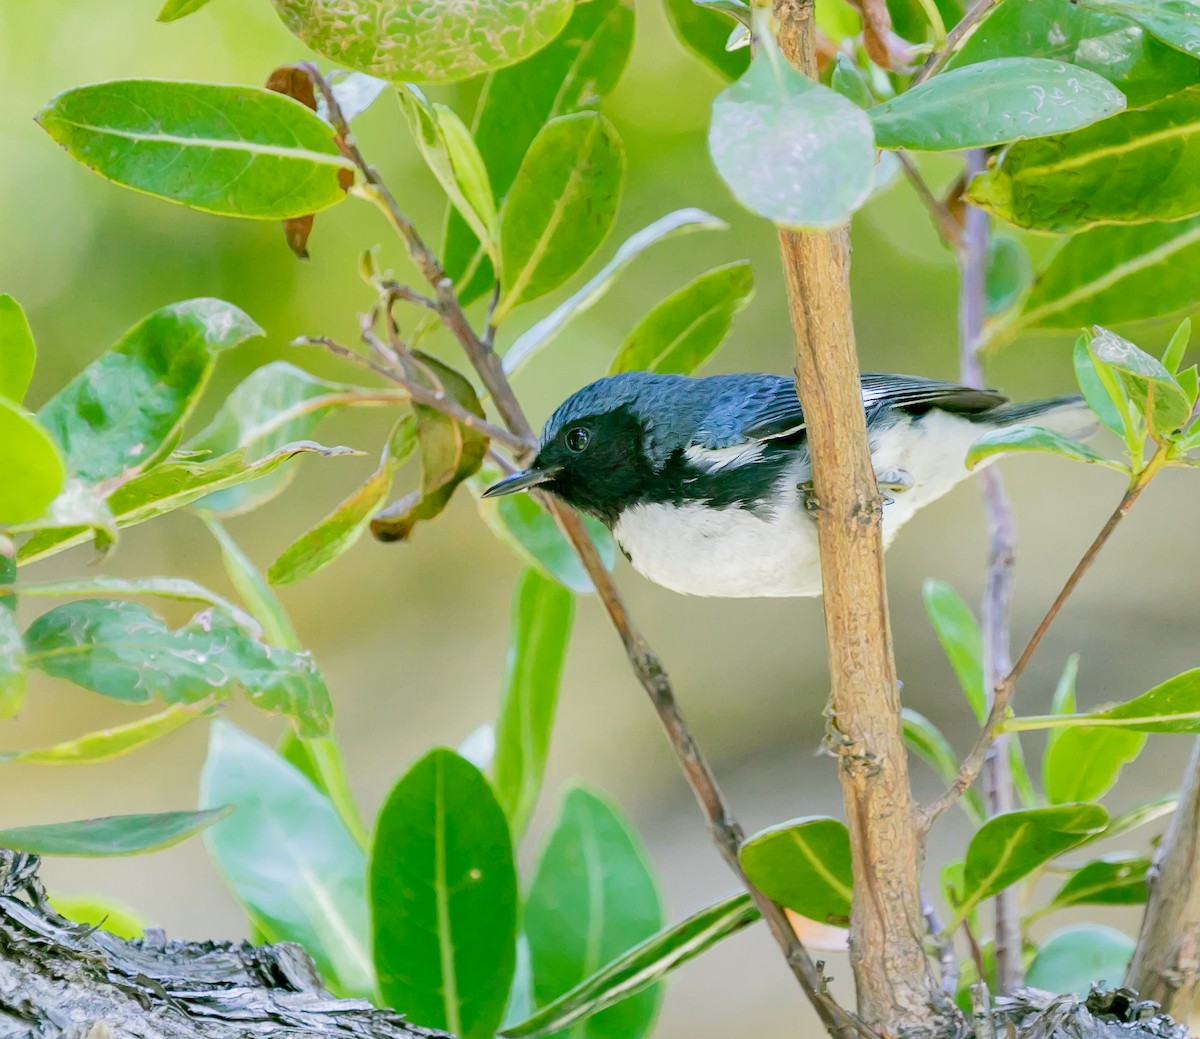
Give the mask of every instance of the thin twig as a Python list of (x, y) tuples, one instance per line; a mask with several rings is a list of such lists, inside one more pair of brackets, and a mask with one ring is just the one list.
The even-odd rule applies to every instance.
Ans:
[[(737, 858), (743, 834), (718, 786), (713, 773), (684, 720), (665, 670), (633, 623), (579, 516), (554, 498), (538, 495), (576, 551), (621, 639), (636, 676), (646, 690), (722, 856), (749, 891), (794, 974), (829, 1033), (842, 1039), (876, 1035), (825, 993), (822, 975), (791, 927), (781, 907), (766, 898), (747, 879)], [(354, 142), (330, 89), (314, 66), (307, 66), (309, 75), (326, 100), (331, 119), (345, 153), (352, 159), (370, 188), (369, 194), (404, 240), (414, 261), (436, 292), (439, 318), (460, 343), (521, 450), (533, 443), (533, 432), (491, 345), (478, 337), (463, 311), (450, 279)]]
[(934, 943), (938, 956), (941, 973), (941, 983), (943, 991), (953, 998), (957, 991), (960, 975), (960, 971), (952, 937), (943, 933), (943, 928), (935, 907), (923, 891), (921, 900), (930, 940)]
[(942, 45), (931, 54), (914, 78), (909, 89), (923, 83), (938, 72), (952, 56), (958, 45), (979, 22), (983, 20), (1001, 0), (977, 0), (973, 7), (965, 13), (962, 19), (949, 31)]
[(954, 249), (959, 248), (964, 230), (945, 204), (933, 194), (912, 157), (905, 150), (896, 150), (894, 153), (904, 173), (933, 220), (939, 235), (945, 245)]

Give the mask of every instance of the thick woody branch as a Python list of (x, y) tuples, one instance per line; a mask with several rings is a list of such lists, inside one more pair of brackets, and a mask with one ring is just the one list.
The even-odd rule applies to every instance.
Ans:
[[(829, 233), (779, 232), (796, 344), (796, 385), (805, 418), (816, 500), (831, 686), (831, 715), (851, 844), (855, 893), (851, 912), (850, 949), (862, 1019), (888, 1035), (930, 1024), (947, 1001), (932, 975), (922, 941), (925, 924), (919, 887), (920, 849), (908, 776), (882, 564), (881, 501), (868, 452), (848, 282), (849, 234), (843, 229)], [(813, 0), (775, 0), (781, 50), (796, 67), (812, 77), (816, 70)]]
[(1149, 877), (1149, 896), (1138, 942), (1127, 973), (1126, 983), (1142, 997), (1159, 1003), (1167, 1013), (1189, 1014), (1200, 992), (1200, 742), (1199, 738), (1194, 745), (1180, 794), (1180, 801), (1157, 853)]

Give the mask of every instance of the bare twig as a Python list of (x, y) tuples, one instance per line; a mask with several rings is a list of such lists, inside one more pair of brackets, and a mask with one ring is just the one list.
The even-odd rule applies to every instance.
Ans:
[(963, 229), (946, 204), (935, 196), (929, 187), (912, 157), (905, 150), (898, 150), (894, 153), (904, 173), (933, 220), (940, 238), (946, 246), (956, 249), (960, 247)]
[(953, 999), (959, 985), (960, 971), (952, 936), (944, 933), (940, 919), (934, 906), (922, 891), (922, 905), (929, 938), (936, 948), (941, 972), (941, 985), (944, 992)]
[(948, 33), (942, 45), (931, 54), (912, 81), (910, 88), (919, 85), (937, 73), (953, 55), (958, 45), (992, 10), (1001, 0), (976, 0), (975, 4), (965, 13), (963, 17)]
[[(840, 1039), (876, 1035), (826, 994), (821, 974), (788, 922), (783, 910), (755, 888), (742, 871), (738, 858), (743, 833), (719, 788), (714, 775), (683, 718), (665, 670), (632, 621), (579, 516), (552, 497), (537, 495), (572, 545), (593, 582), (598, 595), (625, 648), (634, 673), (647, 692), (721, 854), (751, 894), (793, 972), (827, 1030)], [(368, 187), (361, 192), (377, 205), (406, 243), (412, 258), (436, 292), (438, 314), (446, 328), (455, 335), (509, 429), (503, 440), (525, 454), (535, 442), (532, 429), (491, 346), (492, 328), (484, 339), (476, 334), (464, 312), (449, 278), (379, 177), (356, 146), (329, 87), (313, 65), (307, 70), (323, 96), (343, 150), (354, 162)]]
[(970, 991), (974, 1022), (976, 1039), (997, 1039), (991, 997), (987, 983), (982, 979), (971, 986)]
[[(1011, 505), (998, 470), (989, 467), (978, 476), (988, 527), (989, 547), (986, 586), (982, 605), (983, 669), (985, 689), (993, 691), (1012, 667), (1009, 622), (1012, 604), (1016, 545)], [(960, 336), (960, 372), (964, 384), (981, 389), (986, 388), (980, 350), (985, 315), (986, 273), (989, 248), (989, 217), (984, 211), (966, 204), (959, 257), (960, 273), (959, 314)], [(996, 981), (1000, 994), (1010, 994), (1022, 985), (1024, 976), (1020, 914), (1014, 889), (1002, 890), (994, 899), (995, 923)], [(1001, 736), (994, 741), (987, 762), (988, 778), (987, 799), (990, 816), (1013, 810), (1013, 786), (1007, 736)], [(983, 170), (987, 155), (978, 148), (967, 153), (965, 175), (967, 179)]]

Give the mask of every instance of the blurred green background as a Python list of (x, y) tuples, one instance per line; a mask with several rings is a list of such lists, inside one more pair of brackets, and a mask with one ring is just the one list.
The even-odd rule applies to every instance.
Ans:
[[(308, 263), (292, 259), (277, 225), (216, 218), (122, 191), (70, 161), (35, 125), (31, 117), (54, 93), (83, 82), (138, 76), (259, 84), (273, 66), (310, 56), (261, 0), (221, 0), (175, 25), (155, 24), (158, 0), (60, 0), (48, 3), (0, 3), (0, 287), (26, 306), (42, 353), (30, 399), (35, 406), (147, 311), (200, 294), (223, 297), (246, 309), (269, 335), (224, 358), (197, 428), (228, 389), (256, 365), (281, 355), (324, 375), (355, 381), (360, 375), (316, 351), (287, 346), (299, 334), (329, 334), (351, 343), (369, 293), (355, 273), (358, 252), (378, 241), (403, 278), (412, 274), (375, 210), (353, 200), (318, 218)], [(519, 564), (482, 524), (468, 495), (460, 492), (446, 515), (403, 546), (364, 541), (339, 563), (282, 596), (331, 683), (353, 787), (369, 817), (395, 778), (430, 744), (454, 745), (495, 711), (508, 627), (508, 599)], [(630, 170), (617, 231), (601, 252), (672, 208), (699, 206), (728, 219), (733, 228), (662, 244), (637, 262), (606, 300), (521, 374), (518, 391), (537, 423), (571, 390), (603, 373), (620, 340), (650, 305), (703, 270), (745, 256), (755, 261), (759, 292), (710, 370), (790, 370), (792, 343), (773, 230), (738, 208), (711, 169), (704, 143), (709, 103), (722, 83), (674, 41), (656, 0), (638, 0), (638, 38), (631, 66), (605, 109), (627, 143)], [(622, 563), (618, 577), (635, 614), (674, 677), (682, 703), (747, 830), (808, 813), (841, 814), (833, 762), (819, 754), (826, 684), (819, 600), (711, 601), (679, 597), (644, 582)], [(1177, 470), (1162, 477), (1087, 578), (1033, 662), (1019, 692), (1020, 710), (1042, 712), (1067, 653), (1081, 652), (1080, 705), (1127, 698), (1195, 663), (1195, 481)], [(565, 778), (583, 777), (610, 790), (633, 816), (661, 873), (672, 918), (733, 888), (599, 605), (586, 599), (578, 610), (544, 801), (525, 855), (535, 848)], [(954, 378), (957, 372), (954, 266), (905, 183), (872, 200), (854, 221), (854, 291), (862, 367)], [(945, 578), (974, 603), (982, 589), (987, 541), (978, 496), (969, 482), (907, 529), (888, 556), (892, 619), (905, 702), (938, 721), (961, 748), (971, 737), (969, 714), (923, 615), (919, 590), (925, 577)], [(206, 729), (196, 725), (133, 756), (84, 769), (5, 766), (0, 773), (0, 823), (10, 825), (193, 806)], [(1013, 631), (1025, 638), (1122, 490), (1116, 475), (1033, 457), (1004, 463), (1021, 537)], [(668, 988), (660, 1036), (755, 1034), (810, 1018), (766, 931), (755, 927), (682, 970)], [(121, 898), (175, 937), (243, 937), (246, 924), (196, 840), (161, 854), (134, 859), (47, 862), (44, 876), (55, 893), (98, 891)], [(366, 410), (330, 421), (320, 439), (366, 449), (363, 458), (305, 461), (286, 495), (229, 527), (261, 567), (369, 473), (392, 416)], [(197, 519), (178, 514), (129, 532), (103, 569), (123, 575), (181, 574), (228, 591), (216, 548)], [(359, 139), (427, 238), (437, 238), (444, 210), (394, 105), (386, 95), (357, 124)], [(128, 719), (113, 703), (38, 676), (22, 717), (0, 728), (0, 749), (36, 746)], [(1023, 339), (990, 364), (991, 383), (1018, 399), (1072, 389), (1068, 337)], [(1117, 809), (1174, 788), (1188, 748), (1183, 738), (1156, 736), (1109, 801)], [(962, 849), (966, 828), (954, 813), (938, 825), (926, 869), (931, 889), (941, 863)], [(79, 549), (38, 569), (49, 578), (89, 567), (91, 549)], [(272, 740), (280, 725), (238, 705), (230, 713), (255, 734)], [(561, 300), (561, 293), (518, 312), (501, 345)], [(1163, 325), (1135, 330), (1141, 346), (1160, 348), (1170, 331)], [(833, 954), (827, 969), (843, 993), (850, 973), (843, 955)], [(1105, 910), (1092, 917), (1136, 929), (1137, 912)], [(913, 765), (918, 793), (930, 796), (938, 786), (920, 763)], [(471, 89), (448, 95), (468, 117)], [(1062, 913), (1038, 926), (1045, 931), (1068, 921)], [(930, 176), (945, 180), (954, 170), (944, 162)]]

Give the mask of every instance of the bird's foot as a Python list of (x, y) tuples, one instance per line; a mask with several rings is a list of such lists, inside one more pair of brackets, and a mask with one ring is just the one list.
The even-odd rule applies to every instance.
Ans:
[(915, 480), (909, 472), (899, 469), (894, 469), (875, 473), (878, 488), (884, 495), (884, 504), (893, 504), (893, 500), (887, 496), (891, 494), (901, 494), (910, 490), (915, 486)]
[(801, 504), (806, 511), (811, 514), (815, 514), (821, 511), (821, 507), (820, 502), (816, 495), (812, 481), (806, 481), (801, 483), (797, 484)]

